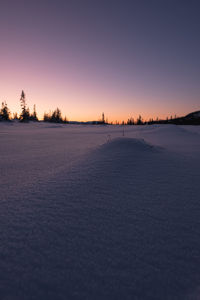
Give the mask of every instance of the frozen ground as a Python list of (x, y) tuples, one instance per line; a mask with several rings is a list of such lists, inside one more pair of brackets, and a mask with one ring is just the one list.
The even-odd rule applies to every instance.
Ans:
[(0, 124), (0, 300), (24, 300), (113, 299), (200, 299), (200, 127), (164, 125), (124, 127), (125, 137), (121, 126), (92, 126), (37, 124)]

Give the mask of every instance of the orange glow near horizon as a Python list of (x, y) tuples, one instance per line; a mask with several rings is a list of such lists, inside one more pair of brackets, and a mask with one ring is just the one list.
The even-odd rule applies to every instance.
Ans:
[[(131, 103), (131, 105), (125, 105), (124, 108), (125, 101), (121, 102), (118, 98), (114, 97), (117, 101), (117, 105), (112, 107), (113, 101), (108, 100), (100, 94), (95, 100), (95, 96), (91, 95), (87, 95), (87, 102), (84, 98), (80, 99), (82, 95), (76, 95), (72, 93), (66, 97), (58, 95), (58, 101), (53, 101), (56, 97), (56, 92), (52, 92), (47, 101), (41, 94), (39, 94), (35, 91), (31, 98), (25, 89), (27, 105), (32, 113), (33, 106), (35, 103), (38, 117), (41, 121), (43, 118), (44, 112), (54, 111), (58, 106), (61, 110), (63, 118), (66, 116), (69, 121), (87, 121), (100, 120), (104, 111), (105, 118), (110, 122), (119, 122), (126, 121), (132, 117), (135, 121), (140, 114), (145, 122), (151, 118), (156, 119), (156, 118), (163, 119), (172, 115), (182, 116), (192, 111), (190, 106), (188, 104), (188, 109), (182, 109), (177, 105), (165, 112), (166, 108), (161, 106), (157, 105), (156, 109), (152, 106), (147, 104), (142, 106), (142, 101), (132, 100), (127, 99), (127, 103)], [(21, 110), (20, 105), (20, 98), (21, 90), (14, 90), (6, 96), (2, 97), (2, 101), (6, 101), (9, 108), (12, 114), (17, 112), (19, 116)], [(199, 109), (194, 107), (193, 111)], [(37, 98), (37, 102), (33, 100)]]
[[(44, 112), (52, 111), (57, 107), (61, 108), (62, 114), (72, 121), (89, 121), (101, 119), (102, 111), (109, 122), (124, 121), (132, 117), (136, 120), (140, 114), (144, 120), (154, 119), (158, 118), (163, 119), (172, 115), (182, 116), (186, 114), (199, 109), (198, 98), (195, 94), (190, 96), (194, 98), (193, 105), (188, 101), (188, 95), (182, 95), (175, 91), (170, 91), (163, 88), (153, 88), (149, 85), (144, 89), (140, 82), (136, 79), (136, 83), (133, 87), (127, 83), (116, 79), (114, 75), (108, 80), (104, 80), (104, 74), (102, 75), (87, 71), (79, 67), (69, 65), (67, 70), (59, 65), (44, 60), (37, 69), (38, 62), (30, 62), (27, 66), (28, 59), (18, 61), (13, 59), (10, 65), (2, 65), (5, 71), (0, 83), (0, 89), (1, 93), (0, 98), (1, 101), (6, 101), (11, 112), (15, 112), (20, 113), (20, 97), (22, 88), (25, 91), (27, 104), (31, 112), (35, 103), (39, 119), (42, 119)], [(48, 69), (44, 68), (48, 65)]]

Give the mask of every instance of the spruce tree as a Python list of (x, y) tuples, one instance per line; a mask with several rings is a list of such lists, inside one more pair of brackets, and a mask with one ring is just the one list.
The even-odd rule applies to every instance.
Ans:
[(8, 108), (6, 102), (2, 102), (2, 106), (0, 112), (0, 120), (3, 121), (8, 121), (10, 118), (10, 113)]
[(34, 104), (33, 108), (33, 112), (30, 117), (30, 120), (33, 121), (38, 121), (38, 119), (36, 109), (36, 105)]
[(22, 91), (20, 101), (21, 105), (22, 113), (21, 111), (20, 120), (22, 122), (26, 122), (30, 120), (30, 115), (29, 108), (27, 106), (25, 94), (23, 90)]

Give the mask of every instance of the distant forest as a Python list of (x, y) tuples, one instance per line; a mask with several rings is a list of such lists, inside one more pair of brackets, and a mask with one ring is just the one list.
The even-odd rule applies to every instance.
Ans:
[[(2, 102), (2, 104), (0, 112), (0, 121), (8, 121), (17, 120), (21, 122), (28, 122), (30, 121), (39, 122), (36, 110), (36, 106), (34, 104), (32, 113), (31, 113), (29, 108), (27, 105), (26, 97), (24, 91), (22, 90), (21, 96), (20, 98), (21, 112), (19, 116), (14, 112), (12, 117), (11, 114), (6, 102)], [(69, 123), (69, 122), (65, 116), (63, 119), (61, 111), (58, 107), (53, 112), (45, 113), (44, 112), (43, 120), (41, 120), (45, 122), (62, 123)]]
[[(136, 120), (130, 117), (127, 121), (117, 122), (119, 121), (109, 123), (105, 118), (104, 113), (102, 113), (102, 119), (97, 121), (83, 122), (69, 122), (65, 115), (64, 119), (61, 112), (60, 108), (56, 108), (54, 111), (47, 113), (45, 112), (41, 121), (46, 122), (60, 123), (67, 124), (71, 123), (76, 124), (87, 124), (100, 125), (104, 124), (115, 125), (141, 125), (164, 124), (187, 125), (200, 125), (200, 111), (193, 112), (183, 117), (172, 117), (168, 118), (168, 116), (164, 121), (158, 118), (154, 119), (152, 118), (145, 122), (140, 114)], [(28, 122), (30, 121), (39, 122), (36, 110), (36, 106), (34, 104), (32, 114), (27, 104), (26, 97), (24, 91), (22, 90), (20, 99), (21, 111), (20, 116), (16, 113), (11, 114), (6, 102), (2, 102), (0, 113), (0, 121), (12, 121), (17, 120), (20, 122)]]

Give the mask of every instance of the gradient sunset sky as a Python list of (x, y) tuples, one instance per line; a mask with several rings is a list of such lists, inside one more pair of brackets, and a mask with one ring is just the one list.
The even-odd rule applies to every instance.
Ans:
[(114, 0), (4, 0), (0, 0), (0, 101), (6, 101), (11, 111), (20, 111), (20, 104), (19, 100), (22, 88), (25, 92), (30, 110), (35, 103), (40, 119), (44, 113), (59, 107), (69, 120), (92, 120), (100, 118), (103, 111), (110, 121), (125, 120), (131, 116), (135, 118), (140, 114), (146, 119), (157, 116), (161, 118), (175, 114), (180, 116), (200, 109), (200, 1), (168, 0)]

